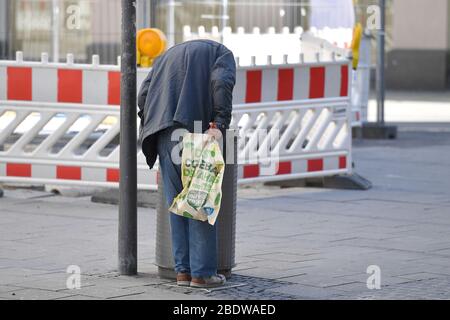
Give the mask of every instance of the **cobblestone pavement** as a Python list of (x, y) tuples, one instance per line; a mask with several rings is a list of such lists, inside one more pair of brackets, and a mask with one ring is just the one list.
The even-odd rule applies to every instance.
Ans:
[[(24, 189), (6, 189), (0, 203), (0, 299), (273, 299), (450, 299), (450, 133), (432, 131), (418, 132), (416, 127), (413, 132), (402, 128), (397, 141), (354, 141), (355, 170), (375, 185), (370, 191), (336, 190), (312, 188), (297, 188), (281, 189), (274, 187), (241, 188), (239, 192), (237, 222), (236, 257), (237, 266), (227, 288), (209, 291), (175, 287), (170, 281), (158, 278), (154, 261), (155, 210), (147, 208), (139, 208), (139, 277), (117, 276), (117, 206), (92, 203), (88, 197), (70, 197), (54, 195), (43, 191)], [(82, 269), (81, 290), (67, 290), (66, 282), (69, 275), (65, 271), (69, 265), (77, 265)], [(381, 272), (381, 290), (368, 290), (366, 283), (368, 278), (367, 267), (377, 265)]]

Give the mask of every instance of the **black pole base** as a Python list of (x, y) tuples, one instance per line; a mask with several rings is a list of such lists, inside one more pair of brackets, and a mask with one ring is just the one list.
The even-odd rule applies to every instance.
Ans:
[(397, 126), (378, 123), (365, 123), (360, 127), (356, 127), (352, 128), (352, 134), (354, 138), (367, 139), (377, 139), (381, 140), (396, 139), (397, 137)]

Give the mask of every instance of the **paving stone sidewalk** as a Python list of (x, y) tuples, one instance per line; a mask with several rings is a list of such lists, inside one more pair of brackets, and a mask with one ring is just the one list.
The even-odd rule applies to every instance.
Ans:
[[(238, 202), (236, 252), (237, 267), (227, 289), (209, 291), (176, 287), (169, 280), (159, 279), (154, 265), (155, 239), (155, 210), (147, 208), (139, 208), (139, 277), (119, 276), (116, 271), (117, 259), (117, 206), (91, 202), (89, 197), (65, 197), (42, 191), (25, 189), (6, 189), (0, 203), (0, 299), (269, 299), (450, 299), (450, 133), (423, 129), (419, 127), (412, 131), (402, 127), (397, 141), (354, 141), (355, 170), (374, 184), (373, 190), (362, 191), (298, 188), (257, 187), (240, 189)], [(67, 289), (66, 282), (69, 276), (65, 271), (70, 264), (81, 267), (81, 289)], [(381, 273), (381, 290), (368, 290), (366, 283), (369, 276), (366, 271), (370, 265), (379, 266)]]

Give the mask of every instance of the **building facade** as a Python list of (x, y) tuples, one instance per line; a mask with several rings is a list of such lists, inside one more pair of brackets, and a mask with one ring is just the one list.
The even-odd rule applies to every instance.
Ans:
[(442, 0), (425, 1), (420, 0), (393, 0), (392, 9), (394, 14), (391, 27), (392, 35), (390, 49), (387, 54), (387, 88), (413, 90), (440, 90), (449, 89), (450, 85), (450, 0)]
[[(16, 51), (23, 51), (26, 60), (39, 60), (41, 52), (48, 52), (54, 61), (64, 61), (67, 53), (73, 53), (77, 62), (89, 62), (93, 54), (100, 55), (101, 63), (116, 63), (120, 50), (120, 0), (0, 0), (0, 59), (13, 59)], [(354, 17), (365, 26), (371, 14), (366, 9), (372, 5), (377, 5), (378, 0), (248, 0), (244, 1), (210, 0), (137, 0), (138, 8), (137, 12), (138, 28), (149, 27), (157, 27), (164, 31), (168, 38), (170, 44), (181, 42), (183, 37), (182, 30), (184, 25), (189, 25), (194, 29), (201, 25), (206, 28), (230, 26), (234, 29), (244, 27), (247, 31), (257, 26), (263, 31), (270, 27), (275, 27), (277, 31), (286, 26), (292, 29), (297, 26), (309, 29), (313, 11), (336, 12), (353, 1)], [(450, 88), (450, 0), (387, 0), (387, 58), (386, 73), (387, 87), (392, 89), (431, 90), (442, 90)], [(374, 38), (372, 43), (375, 51), (376, 42)]]

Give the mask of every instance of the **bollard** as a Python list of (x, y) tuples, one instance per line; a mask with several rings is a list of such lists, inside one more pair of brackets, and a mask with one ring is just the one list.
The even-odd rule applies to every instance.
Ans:
[[(235, 267), (235, 241), (236, 219), (237, 182), (238, 167), (237, 160), (237, 133), (233, 130), (227, 130), (228, 133), (227, 137), (228, 143), (224, 143), (224, 158), (226, 163), (222, 186), (222, 195), (221, 210), (218, 219), (218, 273), (225, 275), (227, 278), (231, 277), (232, 268)], [(227, 154), (227, 145), (232, 145), (233, 154)]]
[(164, 278), (176, 278), (176, 275), (173, 269), (174, 265), (172, 251), (172, 247), (170, 223), (168, 208), (164, 194), (164, 187), (162, 178), (160, 172), (158, 172), (158, 201), (156, 221), (156, 242), (155, 263), (158, 267), (158, 275)]
[[(217, 222), (218, 256), (218, 273), (222, 274), (229, 278), (231, 274), (232, 269), (235, 265), (235, 239), (236, 217), (237, 174), (237, 136), (234, 130), (227, 130), (227, 139), (228, 143), (224, 143), (223, 154), (226, 161), (225, 169), (222, 186), (222, 202)], [(158, 180), (158, 195), (159, 201), (157, 209), (156, 250), (156, 254), (155, 263), (158, 267), (158, 273), (160, 277), (172, 279), (176, 278), (172, 253), (171, 233), (169, 215), (167, 204), (164, 195), (164, 187), (161, 177)], [(234, 151), (232, 155), (228, 155), (231, 159), (227, 161), (227, 148), (231, 141), (233, 143)]]

